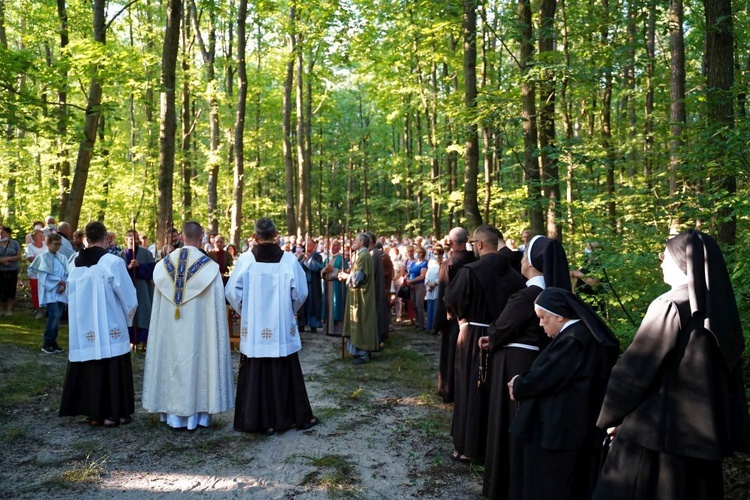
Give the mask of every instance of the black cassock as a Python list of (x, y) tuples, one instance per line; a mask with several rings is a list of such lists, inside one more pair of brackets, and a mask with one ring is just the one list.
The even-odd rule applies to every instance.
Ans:
[[(488, 330), (490, 343), (489, 348), (492, 358), (492, 374), (489, 407), (487, 447), (485, 457), (483, 496), (493, 499), (508, 498), (508, 491), (510, 468), (510, 440), (509, 429), (518, 410), (518, 404), (510, 400), (507, 382), (514, 376), (528, 371), (541, 350), (550, 342), (540, 325), (534, 310), (534, 300), (543, 290), (538, 286), (532, 285), (512, 295), (500, 317), (495, 320)], [(536, 346), (539, 350), (529, 349)]]
[(721, 460), (746, 443), (747, 410), (740, 361), (730, 371), (722, 358), (714, 337), (702, 327), (702, 321), (691, 318), (687, 284), (665, 293), (652, 303), (633, 341), (613, 370), (597, 425), (604, 429), (618, 425), (617, 436), (613, 443), (594, 496), (601, 499), (703, 498), (708, 499), (724, 498)]
[(454, 403), (454, 378), (456, 345), (458, 337), (458, 323), (455, 318), (447, 319), (447, 312), (444, 299), (447, 286), (453, 281), (459, 269), (470, 262), (474, 262), (475, 258), (473, 253), (465, 250), (454, 250), (450, 258), (446, 259), (440, 266), (438, 282), (438, 298), (435, 322), (435, 331), (440, 333), (441, 339), (438, 380), (438, 393), (442, 398), (444, 403)]
[(590, 497), (598, 475), (601, 446), (605, 433), (595, 426), (611, 369), (615, 362), (618, 352), (618, 345), (601, 346), (584, 322), (580, 321), (562, 330), (536, 359), (529, 371), (515, 379), (513, 389), (516, 400), (520, 402), (520, 410), (510, 430), (513, 452), (511, 464), (510, 497), (519, 500), (527, 499), (582, 500)]
[[(479, 338), (487, 334), (487, 328), (470, 324), (460, 329), (456, 345), (454, 384), (454, 406), (452, 432), (455, 451), (476, 460), (484, 459), (487, 434), (487, 424), (491, 375), (491, 362), (487, 365), (486, 379), (479, 384), (479, 368), (482, 362), (482, 351), (478, 345)], [(462, 267), (446, 290), (445, 303), (449, 312), (458, 318), (460, 323), (468, 322), (488, 325), (500, 315), (511, 295), (524, 287), (525, 279), (511, 268), (507, 257), (493, 253), (482, 256), (479, 260)]]

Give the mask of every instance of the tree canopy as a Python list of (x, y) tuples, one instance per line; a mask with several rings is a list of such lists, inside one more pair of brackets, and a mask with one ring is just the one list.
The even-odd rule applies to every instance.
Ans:
[(78, 226), (96, 218), (122, 232), (136, 219), (140, 230), (160, 239), (169, 225), (194, 218), (236, 240), (250, 235), (255, 217), (270, 216), (288, 233), (339, 234), (365, 228), (384, 234), (444, 235), (452, 226), (492, 223), (517, 241), (523, 228), (563, 239), (573, 261), (580, 264), (584, 242), (599, 241), (621, 305), (641, 309), (660, 283), (654, 257), (671, 231), (696, 226), (715, 235), (726, 248), (741, 298), (748, 264), (739, 259), (747, 246), (749, 125), (746, 99), (750, 69), (748, 0), (671, 1), (669, 6), (649, 0), (556, 1), (314, 0), (257, 1), (235, 0), (155, 0), (68, 2), (61, 0), (0, 0), (0, 123), (4, 132), (0, 149), (0, 182), (4, 195), (2, 220), (25, 234), (33, 222), (51, 213)]

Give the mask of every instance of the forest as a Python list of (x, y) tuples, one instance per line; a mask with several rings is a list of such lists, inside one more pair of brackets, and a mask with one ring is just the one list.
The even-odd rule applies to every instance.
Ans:
[(235, 243), (251, 234), (255, 218), (270, 215), (287, 234), (346, 235), (367, 228), (379, 234), (442, 236), (452, 227), (492, 223), (517, 242), (523, 229), (562, 239), (573, 267), (582, 265), (584, 244), (596, 241), (606, 278), (608, 317), (619, 333), (632, 332), (650, 300), (663, 290), (657, 256), (670, 233), (694, 226), (716, 237), (725, 251), (742, 312), (750, 312), (747, 253), (749, 127), (746, 102), (750, 69), (749, 0), (620, 0), (450, 1), (428, 0), (125, 0), (0, 0), (0, 183), (3, 221), (20, 238), (48, 213), (79, 227), (96, 218), (121, 233), (133, 225), (159, 242), (171, 225), (195, 218)]

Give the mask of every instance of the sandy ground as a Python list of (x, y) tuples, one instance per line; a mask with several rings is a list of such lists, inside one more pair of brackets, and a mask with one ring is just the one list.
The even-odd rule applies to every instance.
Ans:
[[(320, 498), (339, 497), (362, 498), (481, 498), (481, 473), (476, 469), (447, 459), (452, 448), (449, 433), (451, 407), (439, 403), (426, 392), (399, 386), (387, 374), (389, 369), (400, 370), (396, 363), (374, 371), (376, 380), (368, 381), (368, 371), (378, 363), (390, 363), (384, 356), (361, 368), (340, 362), (340, 340), (305, 332), (301, 358), (312, 408), (323, 423), (307, 431), (292, 430), (269, 437), (232, 431), (232, 410), (215, 417), (211, 428), (191, 432), (170, 430), (139, 408), (143, 354), (134, 355), (137, 412), (133, 424), (114, 429), (91, 428), (80, 418), (58, 418), (59, 392), (40, 396), (31, 404), (14, 407), (0, 418), (3, 451), (0, 460), (0, 498), (21, 498), (132, 499), (139, 498)], [(2, 369), (22, 369), (23, 362), (48, 363), (51, 372), (61, 373), (66, 361), (64, 356), (37, 354), (11, 347), (3, 356)], [(416, 355), (427, 357), (433, 376), (437, 369), (439, 338), (404, 330), (397, 332)], [(66, 474), (79, 478), (89, 472), (91, 482), (72, 481)], [(233, 354), (233, 365), (237, 370), (238, 354)]]

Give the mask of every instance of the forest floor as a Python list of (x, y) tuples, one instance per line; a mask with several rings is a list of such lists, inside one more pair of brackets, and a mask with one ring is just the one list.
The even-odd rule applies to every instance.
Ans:
[[(67, 361), (65, 355), (44, 355), (37, 345), (44, 322), (26, 319), (27, 328), (14, 328), (13, 317), (0, 319), (0, 400), (3, 404), (0, 419), (0, 498), (126, 499), (157, 498), (235, 498), (243, 497), (283, 499), (352, 498), (381, 499), (410, 498), (481, 498), (482, 468), (453, 462), (448, 456), (452, 449), (450, 434), (451, 408), (434, 395), (440, 339), (407, 327), (397, 328), (386, 347), (371, 363), (357, 367), (341, 359), (341, 340), (319, 334), (303, 333), (302, 367), (312, 408), (323, 423), (307, 431), (290, 430), (270, 437), (236, 432), (232, 428), (233, 411), (215, 416), (211, 427), (192, 432), (171, 430), (140, 408), (144, 353), (133, 354), (137, 410), (133, 424), (112, 429), (88, 427), (83, 418), (58, 418), (61, 387)], [(750, 461), (743, 454), (725, 462), (726, 499), (750, 499)], [(239, 355), (235, 351), (232, 362), (236, 373)], [(17, 394), (8, 401), (8, 392)]]
[[(140, 408), (144, 353), (133, 353), (137, 413), (132, 424), (111, 429), (89, 427), (82, 418), (58, 418), (61, 387), (67, 360), (65, 355), (45, 355), (32, 345), (1, 344), (0, 373), (5, 382), (19, 386), (39, 374), (48, 377), (48, 387), (39, 394), (31, 394), (17, 403), (4, 404), (0, 424), (0, 498), (33, 498), (120, 499), (184, 497), (236, 498), (251, 495), (256, 498), (480, 498), (481, 468), (453, 462), (449, 457), (452, 447), (450, 436), (451, 408), (434, 395), (440, 338), (398, 327), (387, 347), (368, 364), (359, 367), (341, 359), (341, 340), (319, 334), (303, 333), (302, 367), (311, 404), (321, 424), (307, 431), (292, 430), (269, 437), (232, 430), (233, 411), (214, 416), (212, 427), (191, 432), (171, 430)], [(10, 327), (12, 317), (0, 319), (0, 331)], [(239, 357), (235, 351), (232, 362), (236, 373)], [(44, 321), (39, 321), (39, 339)]]

